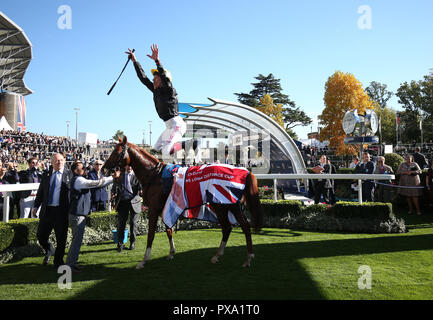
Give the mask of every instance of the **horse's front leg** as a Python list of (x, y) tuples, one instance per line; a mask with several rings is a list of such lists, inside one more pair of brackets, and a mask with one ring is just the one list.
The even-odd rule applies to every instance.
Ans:
[(166, 228), (166, 233), (169, 240), (170, 248), (169, 254), (167, 258), (167, 260), (171, 260), (174, 259), (174, 255), (176, 250), (175, 251), (175, 247), (173, 239), (173, 228)]
[(157, 223), (158, 217), (157, 211), (151, 210), (149, 207), (148, 220), (148, 230), (147, 241), (147, 245), (144, 257), (142, 261), (136, 266), (136, 269), (142, 269), (146, 263), (150, 260), (151, 250), (152, 245), (154, 238), (156, 230)]

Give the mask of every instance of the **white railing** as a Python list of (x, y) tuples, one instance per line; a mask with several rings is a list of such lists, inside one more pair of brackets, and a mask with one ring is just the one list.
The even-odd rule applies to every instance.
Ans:
[[(303, 180), (314, 179), (354, 180), (358, 180), (358, 195), (359, 203), (362, 203), (362, 180), (391, 180), (395, 179), (395, 175), (391, 174), (255, 174), (257, 179), (272, 179), (274, 183), (274, 200), (277, 201), (277, 188), (275, 188), (278, 180)], [(21, 184), (10, 184), (0, 185), (0, 192), (3, 193), (4, 200), (3, 205), (3, 222), (9, 222), (9, 206), (10, 192), (18, 191), (37, 190), (39, 187), (39, 183), (25, 183)]]
[(9, 209), (11, 192), (20, 191), (37, 190), (39, 187), (39, 183), (24, 183), (20, 184), (6, 184), (0, 185), (0, 192), (3, 193), (3, 222), (8, 222), (9, 220)]
[(300, 179), (304, 180), (313, 179), (319, 179), (326, 180), (324, 179), (343, 180), (358, 180), (358, 198), (359, 203), (362, 203), (362, 180), (391, 180), (395, 179), (395, 175), (391, 174), (255, 174), (257, 179), (272, 179), (274, 184), (274, 200), (277, 201), (277, 188), (275, 187), (277, 184), (277, 180), (291, 180)]

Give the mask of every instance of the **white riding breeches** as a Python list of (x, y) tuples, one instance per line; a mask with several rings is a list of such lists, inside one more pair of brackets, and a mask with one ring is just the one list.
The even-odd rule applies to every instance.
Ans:
[(186, 124), (180, 116), (177, 116), (165, 121), (166, 128), (164, 132), (160, 136), (154, 146), (154, 149), (161, 150), (163, 156), (170, 157), (170, 152), (173, 147), (175, 143), (180, 142), (182, 138), (186, 131)]

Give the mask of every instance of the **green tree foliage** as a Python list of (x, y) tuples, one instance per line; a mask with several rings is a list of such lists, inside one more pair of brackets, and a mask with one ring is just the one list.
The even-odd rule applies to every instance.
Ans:
[(276, 104), (288, 105), (295, 106), (295, 103), (289, 99), (289, 96), (282, 93), (282, 88), (280, 84), (280, 79), (276, 79), (272, 73), (267, 76), (260, 74), (254, 78), (259, 81), (251, 84), (254, 88), (248, 93), (233, 93), (238, 97), (238, 101), (243, 104), (250, 106), (254, 106), (260, 104), (260, 98), (264, 97), (268, 93)]
[(375, 110), (378, 115), (380, 115), (381, 123), (381, 129), (382, 133), (381, 142), (387, 144), (395, 144), (396, 142), (396, 111), (393, 109), (385, 106), (385, 107), (381, 109), (379, 107)]
[(265, 76), (261, 74), (254, 78), (259, 81), (251, 84), (254, 88), (248, 93), (234, 93), (240, 103), (253, 107), (260, 105), (260, 99), (268, 95), (271, 97), (275, 105), (282, 105), (282, 116), (285, 128), (288, 133), (293, 133), (293, 128), (300, 125), (308, 125), (313, 121), (306, 113), (296, 106), (295, 102), (290, 99), (288, 95), (282, 93), (282, 88), (280, 83), (280, 79), (276, 79), (271, 72), (269, 75)]
[(388, 100), (393, 96), (393, 92), (387, 90), (387, 85), (374, 81), (372, 81), (368, 87), (365, 90), (371, 99), (372, 100), (378, 103), (381, 109), (385, 108), (387, 105)]
[(389, 153), (384, 155), (385, 159), (385, 164), (391, 166), (394, 172), (395, 173), (396, 173), (399, 167), (404, 161), (403, 157), (398, 154), (394, 153)]
[(115, 134), (114, 134), (112, 138), (117, 141), (120, 137), (122, 140), (124, 136), (124, 132), (120, 130), (117, 130)]
[(423, 79), (418, 81), (412, 80), (410, 83), (406, 82), (402, 83), (398, 89), (396, 94), (399, 99), (398, 101), (402, 106), (404, 110), (401, 114), (401, 126), (403, 142), (407, 142), (420, 141), (420, 136), (421, 132), (419, 124), (422, 118), (423, 124), (423, 132), (424, 140), (428, 140), (433, 139), (433, 72), (429, 72), (431, 73), (423, 77)]
[[(373, 80), (365, 90), (371, 99), (379, 106), (375, 110), (380, 120), (379, 120), (381, 125), (377, 134), (378, 134), (380, 139), (380, 143), (387, 143), (395, 141), (390, 139), (394, 135), (395, 137), (395, 129), (389, 126), (390, 122), (388, 117), (383, 118), (385, 115), (389, 117), (391, 109), (385, 110), (388, 100), (393, 96), (393, 92), (389, 91), (386, 84), (382, 84)], [(395, 113), (394, 115), (394, 127), (395, 125)], [(388, 137), (385, 141), (384, 136)]]

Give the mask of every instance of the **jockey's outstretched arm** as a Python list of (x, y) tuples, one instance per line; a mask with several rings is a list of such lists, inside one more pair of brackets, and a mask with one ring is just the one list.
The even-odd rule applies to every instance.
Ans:
[(141, 65), (137, 60), (133, 52), (129, 49), (128, 48), (129, 52), (128, 53), (130, 58), (133, 62), (137, 75), (140, 80), (149, 90), (153, 92), (154, 90), (153, 82), (147, 77)]
[(156, 44), (155, 44), (151, 46), (152, 55), (147, 55), (150, 59), (154, 60), (157, 67), (158, 73), (159, 77), (160, 75), (161, 80), (165, 85), (170, 86), (171, 86), (171, 82), (166, 73), (166, 70), (163, 68), (161, 63), (159, 59), (159, 50)]

